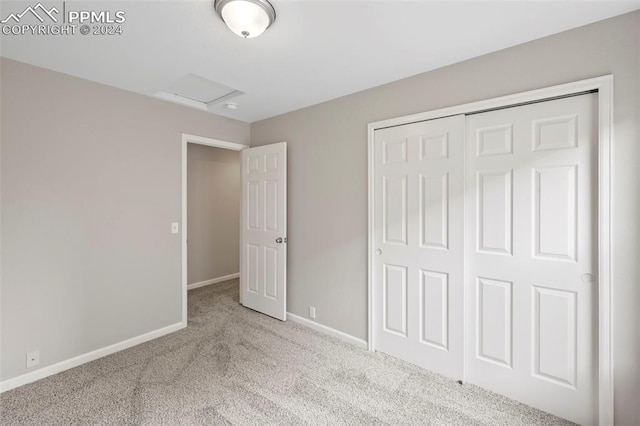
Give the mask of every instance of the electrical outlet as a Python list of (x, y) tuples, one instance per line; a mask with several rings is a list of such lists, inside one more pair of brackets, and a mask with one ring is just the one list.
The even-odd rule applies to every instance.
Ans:
[(316, 314), (315, 307), (311, 306), (309, 308), (309, 316), (311, 319), (315, 319), (316, 318)]
[(26, 354), (26, 368), (30, 368), (39, 365), (39, 351), (33, 351)]
[(177, 222), (173, 222), (175, 223), (171, 223), (171, 233), (174, 234), (178, 234), (179, 232), (179, 223)]

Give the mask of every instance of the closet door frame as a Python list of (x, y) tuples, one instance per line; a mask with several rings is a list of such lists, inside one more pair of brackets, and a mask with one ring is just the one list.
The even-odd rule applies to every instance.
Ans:
[[(592, 92), (598, 92), (598, 109), (597, 113), (598, 127), (598, 195), (598, 242), (597, 246), (598, 286), (598, 348), (599, 352), (598, 371), (598, 416), (600, 424), (613, 424), (614, 393), (613, 380), (612, 278), (611, 257), (612, 238), (611, 227), (611, 169), (613, 136), (613, 74), (509, 95), (461, 105), (370, 123), (368, 127), (368, 248), (367, 252), (368, 264), (368, 350), (376, 351), (376, 343), (374, 339), (374, 319), (376, 315), (373, 287), (374, 283), (375, 230), (374, 225), (374, 150), (375, 130), (456, 115), (482, 112)], [(464, 313), (469, 302), (465, 285), (464, 294)], [(473, 348), (464, 347), (465, 353)], [(463, 317), (463, 323), (468, 322)], [(463, 368), (463, 378), (466, 373)], [(465, 266), (465, 278), (467, 273)]]

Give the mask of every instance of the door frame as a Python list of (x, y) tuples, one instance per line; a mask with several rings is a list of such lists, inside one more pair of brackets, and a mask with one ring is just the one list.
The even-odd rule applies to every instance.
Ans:
[[(375, 275), (374, 266), (375, 235), (374, 218), (374, 139), (376, 130), (456, 115), (483, 112), (589, 92), (598, 92), (598, 201), (598, 310), (599, 355), (598, 370), (598, 415), (600, 424), (613, 424), (614, 411), (612, 301), (612, 259), (611, 255), (612, 239), (611, 209), (612, 185), (611, 165), (614, 135), (613, 120), (613, 74), (567, 83), (460, 105), (369, 123), (368, 130), (368, 245), (367, 253), (368, 271), (368, 350), (376, 351), (373, 329), (375, 314), (375, 303), (373, 289)], [(465, 307), (467, 303), (466, 285), (463, 289)], [(463, 377), (467, 373), (463, 366)], [(464, 274), (466, 277), (466, 261)], [(465, 354), (468, 349), (465, 344)]]
[(187, 326), (187, 301), (188, 293), (187, 258), (188, 254), (187, 241), (187, 143), (196, 144), (238, 151), (248, 148), (250, 146), (237, 143), (189, 134), (182, 133), (181, 138), (181, 213), (182, 220), (181, 233), (181, 295), (182, 313), (181, 315), (183, 328)]

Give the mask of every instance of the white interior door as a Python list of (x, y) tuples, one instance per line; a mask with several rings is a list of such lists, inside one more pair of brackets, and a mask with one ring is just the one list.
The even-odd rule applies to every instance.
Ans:
[(590, 94), (467, 116), (466, 120), (467, 138), (466, 171), (468, 192), (466, 222), (468, 233), (466, 246), (468, 306), (467, 353), (467, 378), (470, 382), (581, 424), (597, 423), (597, 255), (596, 251), (597, 165), (597, 95)]
[(463, 359), (463, 176), (464, 116), (445, 118), (383, 129), (375, 131), (374, 150), (374, 223), (375, 228), (374, 279), (374, 340), (376, 349), (456, 379), (462, 379)]
[(244, 306), (281, 320), (286, 320), (286, 243), (287, 239), (286, 218), (286, 142), (242, 150), (241, 156), (242, 190), (241, 223), (240, 286), (240, 301)]

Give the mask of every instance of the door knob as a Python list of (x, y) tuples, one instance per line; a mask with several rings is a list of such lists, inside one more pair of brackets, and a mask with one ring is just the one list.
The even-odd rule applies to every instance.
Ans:
[(584, 283), (590, 283), (594, 281), (594, 277), (592, 274), (586, 273), (584, 274), (582, 274), (581, 279)]
[(283, 242), (283, 239), (280, 237), (279, 236), (276, 240), (276, 244), (277, 243), (279, 244)]
[(382, 250), (381, 249), (377, 249), (376, 252), (377, 255), (381, 255), (382, 254)]

